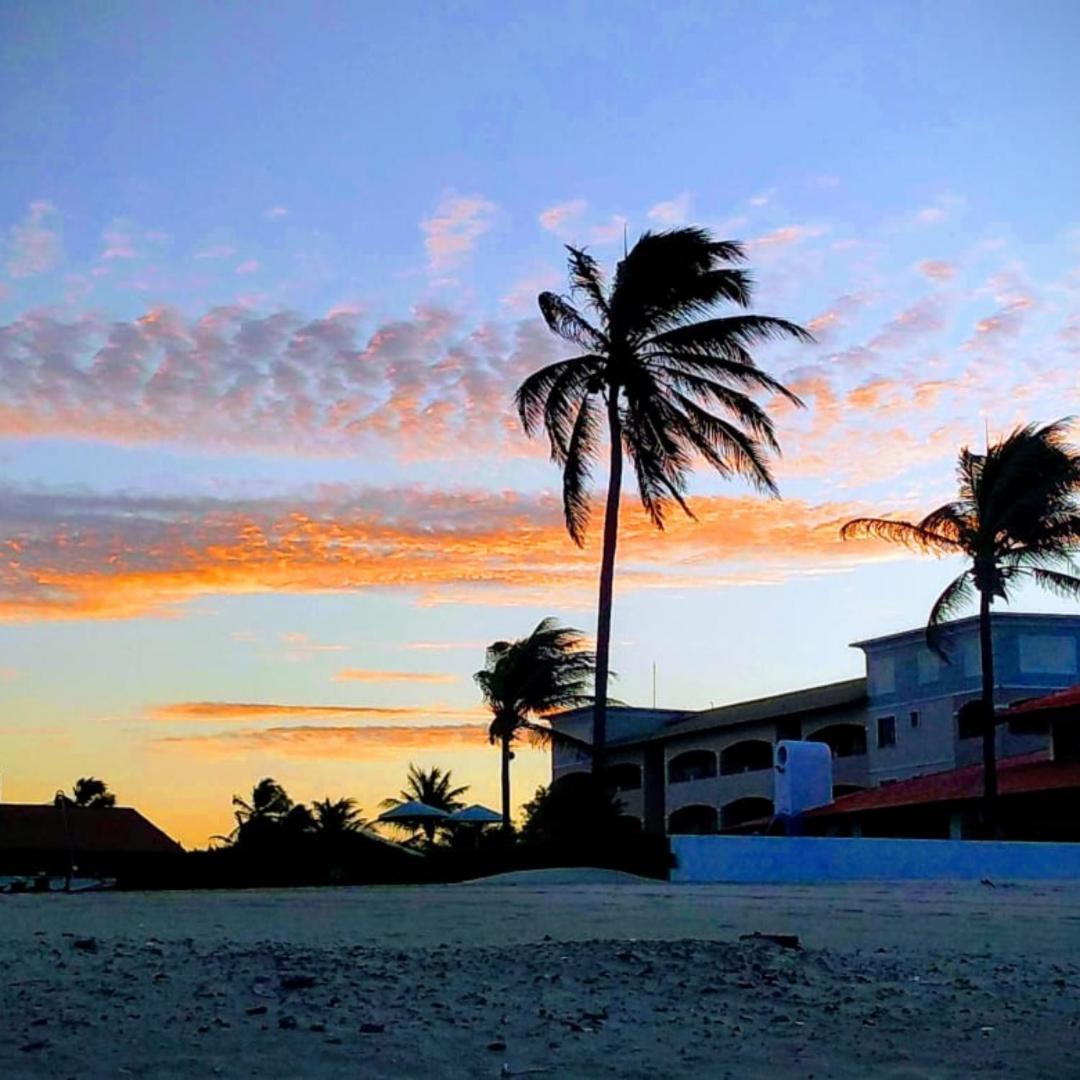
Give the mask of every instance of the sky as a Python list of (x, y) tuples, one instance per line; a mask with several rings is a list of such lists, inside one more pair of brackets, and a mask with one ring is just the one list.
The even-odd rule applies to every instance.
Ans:
[[(615, 694), (635, 704), (659, 706), (700, 708), (860, 674), (856, 639), (918, 626), (956, 566), (837, 538), (840, 523), (860, 513), (918, 513), (951, 496), (956, 451), (1025, 423), (1080, 413), (1080, 143), (1076, 138), (1080, 12), (1074, 3), (621, 3), (520, 3), (0, 4), (0, 776), (4, 800), (39, 801), (91, 774), (191, 847), (231, 828), (230, 797), (273, 775), (298, 800), (351, 795), (371, 818), (413, 763), (450, 767), (473, 801), (498, 804), (498, 763), (473, 678), (489, 641), (523, 635), (548, 614), (593, 633), (598, 537), (576, 550), (560, 522), (560, 477), (543, 441), (523, 436), (510, 397), (525, 374), (566, 354), (537, 317), (537, 292), (565, 287), (564, 243), (585, 245), (608, 269), (642, 231), (694, 223), (746, 244), (758, 311), (802, 322), (817, 342), (762, 348), (758, 361), (807, 401), (803, 412), (770, 401), (781, 444), (778, 502), (699, 470), (692, 485), (695, 516), (656, 534), (626, 492), (614, 630)], [(513, 766), (516, 803), (549, 777), (546, 754), (523, 746)], [(1018, 610), (1068, 610), (1051, 597), (1023, 594)]]

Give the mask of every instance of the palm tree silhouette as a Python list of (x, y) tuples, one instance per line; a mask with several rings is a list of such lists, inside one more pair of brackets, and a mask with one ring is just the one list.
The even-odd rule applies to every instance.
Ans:
[(278, 820), (286, 816), (294, 805), (282, 786), (272, 778), (267, 777), (259, 781), (253, 788), (250, 800), (246, 800), (237, 795), (233, 796), (232, 801), (238, 825), (244, 825), (251, 821), (266, 820)]
[[(405, 786), (396, 797), (388, 797), (380, 803), (381, 808), (390, 809), (411, 801), (418, 801), (449, 814), (463, 806), (459, 797), (469, 790), (469, 785), (452, 787), (452, 771), (433, 766), (427, 771), (410, 762)], [(422, 828), (429, 844), (433, 842), (439, 823), (433, 819), (422, 823)]]
[(916, 522), (876, 518), (856, 518), (842, 527), (843, 538), (871, 536), (902, 543), (917, 551), (938, 555), (963, 555), (970, 565), (948, 585), (932, 606), (927, 625), (927, 644), (948, 661), (941, 642), (940, 625), (978, 596), (981, 669), (981, 715), (983, 739), (985, 827), (995, 832), (997, 827), (996, 720), (994, 710), (994, 654), (990, 608), (996, 598), (1008, 602), (1011, 590), (1025, 579), (1066, 598), (1080, 598), (1080, 572), (1069, 557), (1080, 545), (1080, 453), (1066, 442), (1069, 419), (1044, 426), (1028, 425), (1016, 429), (981, 455), (962, 447), (958, 463), (958, 496)]
[[(582, 547), (590, 517), (592, 467), (599, 457), (605, 425), (610, 449), (598, 605), (596, 688), (593, 725), (593, 772), (600, 774), (605, 743), (613, 585), (624, 452), (634, 468), (640, 500), (653, 523), (660, 529), (672, 502), (693, 518), (686, 497), (688, 475), (699, 458), (725, 477), (742, 476), (760, 491), (777, 494), (766, 454), (779, 451), (771, 419), (748, 393), (759, 390), (801, 405), (800, 399), (756, 366), (750, 348), (772, 338), (813, 339), (806, 330), (784, 319), (751, 314), (704, 319), (721, 301), (748, 308), (753, 284), (746, 271), (731, 266), (746, 258), (740, 243), (716, 240), (704, 229), (682, 228), (642, 235), (618, 266), (609, 287), (596, 261), (583, 249), (568, 247), (571, 298), (544, 291), (539, 297), (539, 307), (551, 331), (581, 350), (579, 355), (549, 365), (527, 377), (514, 398), (525, 432), (531, 436), (545, 428), (553, 460), (563, 467), (563, 510), (570, 537)], [(585, 301), (581, 310), (571, 302), (575, 297)]]
[(76, 806), (93, 809), (110, 809), (115, 806), (116, 796), (108, 790), (107, 783), (95, 777), (78, 778), (73, 787), (73, 801)]
[(584, 637), (580, 630), (559, 626), (553, 618), (543, 619), (528, 637), (509, 642), (497, 641), (486, 649), (485, 666), (474, 677), (493, 716), (489, 729), (489, 739), (501, 747), (501, 786), (503, 830), (510, 831), (510, 763), (513, 757), (511, 745), (521, 733), (527, 733), (535, 740), (542, 742), (565, 737), (536, 722), (535, 718), (593, 702), (589, 689), (597, 670), (596, 655), (584, 648)]
[(332, 801), (328, 797), (321, 801), (316, 800), (312, 804), (312, 808), (316, 833), (325, 837), (339, 837), (345, 834), (359, 831), (366, 823), (362, 817), (362, 811), (353, 798), (342, 798)]

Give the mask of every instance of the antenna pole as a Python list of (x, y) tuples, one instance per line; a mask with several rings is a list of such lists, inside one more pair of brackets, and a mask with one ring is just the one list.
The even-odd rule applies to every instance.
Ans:
[(657, 701), (656, 690), (656, 674), (657, 670), (655, 660), (652, 665), (652, 706), (655, 710)]

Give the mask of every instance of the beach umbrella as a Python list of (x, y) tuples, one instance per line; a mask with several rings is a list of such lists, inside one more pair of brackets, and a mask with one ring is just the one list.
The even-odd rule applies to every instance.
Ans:
[(449, 821), (456, 823), (481, 825), (502, 823), (502, 816), (497, 812), (479, 804), (475, 804), (450, 814)]
[(400, 804), (385, 812), (379, 816), (378, 821), (405, 824), (420, 824), (434, 820), (444, 820), (450, 816), (445, 811), (418, 801), (409, 801)]

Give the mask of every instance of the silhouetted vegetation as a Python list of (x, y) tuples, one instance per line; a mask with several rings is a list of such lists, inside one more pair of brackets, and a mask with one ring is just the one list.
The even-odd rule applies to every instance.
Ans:
[(680, 228), (657, 233), (645, 232), (619, 264), (609, 285), (595, 260), (583, 249), (568, 247), (571, 296), (541, 293), (538, 305), (550, 329), (580, 352), (533, 373), (518, 389), (515, 401), (527, 435), (546, 429), (553, 459), (563, 468), (563, 509), (570, 537), (581, 547), (589, 521), (592, 498), (589, 483), (606, 431), (609, 457), (598, 609), (596, 688), (592, 744), (594, 773), (602, 773), (605, 742), (613, 584), (624, 452), (631, 460), (644, 509), (659, 529), (672, 502), (692, 516), (686, 501), (687, 477), (696, 461), (704, 460), (724, 477), (741, 476), (761, 491), (777, 494), (766, 456), (779, 451), (771, 419), (747, 392), (761, 391), (801, 405), (798, 398), (756, 366), (750, 348), (771, 339), (813, 340), (806, 330), (781, 318), (748, 314), (703, 319), (722, 302), (749, 308), (753, 284), (747, 272), (732, 265), (745, 261), (744, 249), (738, 242), (718, 241), (702, 228)]
[(572, 773), (553, 782), (550, 786), (538, 788), (533, 800), (524, 805), (525, 818), (521, 833), (522, 840), (527, 843), (563, 844), (580, 842), (585, 836), (601, 839), (615, 835), (625, 835), (640, 829), (637, 820), (622, 815), (623, 804), (613, 794), (598, 787), (586, 773)]
[[(380, 805), (383, 809), (391, 809), (412, 801), (420, 802), (449, 814), (459, 809), (464, 805), (459, 798), (469, 790), (469, 785), (453, 787), (451, 771), (433, 765), (428, 771), (410, 763), (405, 786), (398, 795), (384, 799)], [(433, 843), (438, 832), (447, 830), (447, 826), (435, 819), (418, 823), (428, 843)], [(395, 827), (416, 833), (417, 826), (403, 823), (392, 823)]]
[(958, 614), (977, 596), (979, 606), (985, 815), (988, 828), (995, 830), (997, 792), (994, 696), (994, 656), (990, 609), (996, 598), (1007, 602), (1017, 586), (1026, 580), (1066, 598), (1080, 599), (1080, 571), (1069, 557), (1080, 545), (1080, 452), (1066, 443), (1068, 420), (1040, 427), (1029, 425), (1018, 429), (980, 455), (962, 447), (958, 464), (959, 496), (915, 522), (885, 518), (858, 518), (847, 523), (841, 532), (844, 537), (870, 536), (904, 544), (915, 550), (940, 556), (959, 555), (970, 565), (945, 588), (931, 609), (927, 627), (927, 644), (948, 661), (940, 636), (940, 625)]
[(92, 809), (111, 809), (115, 807), (116, 796), (108, 790), (106, 782), (94, 777), (78, 778), (73, 787), (72, 802), (77, 806)]
[(499, 745), (501, 754), (501, 795), (504, 831), (511, 828), (510, 768), (513, 742), (525, 734), (539, 743), (566, 737), (537, 722), (536, 718), (592, 702), (590, 688), (595, 675), (596, 655), (585, 649), (583, 633), (575, 629), (559, 626), (554, 619), (548, 618), (541, 621), (528, 637), (511, 641), (496, 641), (486, 650), (485, 665), (474, 677), (493, 716), (489, 731), (490, 743)]

